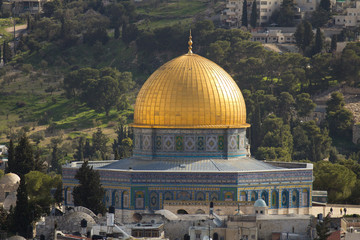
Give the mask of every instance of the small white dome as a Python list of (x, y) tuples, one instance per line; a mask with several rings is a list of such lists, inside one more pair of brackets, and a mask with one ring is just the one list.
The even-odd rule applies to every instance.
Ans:
[(9, 211), (12, 205), (14, 208), (16, 205), (17, 197), (17, 193), (15, 192), (13, 192), (9, 194), (5, 199), (3, 203), (3, 206), (5, 210)]
[(254, 206), (255, 207), (267, 207), (266, 203), (263, 199), (259, 199), (255, 201)]
[(7, 173), (9, 174), (5, 174), (0, 180), (0, 185), (4, 184), (6, 186), (12, 186), (20, 182), (20, 178), (17, 174), (11, 173)]

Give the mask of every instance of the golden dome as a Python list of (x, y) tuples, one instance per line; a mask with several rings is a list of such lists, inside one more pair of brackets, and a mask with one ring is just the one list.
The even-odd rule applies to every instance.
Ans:
[(250, 127), (246, 122), (246, 106), (241, 92), (237, 85), (230, 75), (223, 69), (212, 61), (195, 54), (189, 53), (176, 58), (166, 63), (153, 73), (144, 84), (139, 93), (136, 100), (135, 106), (133, 127), (150, 128), (239, 128)]

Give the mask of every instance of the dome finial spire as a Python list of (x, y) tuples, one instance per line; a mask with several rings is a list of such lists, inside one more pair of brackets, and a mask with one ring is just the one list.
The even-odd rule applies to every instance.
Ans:
[(192, 54), (193, 53), (192, 50), (192, 46), (193, 42), (192, 41), (191, 30), (190, 28), (190, 32), (188, 44), (189, 45), (188, 50), (189, 48), (188, 54)]

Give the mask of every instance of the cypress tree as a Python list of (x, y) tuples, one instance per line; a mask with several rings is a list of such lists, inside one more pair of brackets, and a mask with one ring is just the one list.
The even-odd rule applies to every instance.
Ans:
[(247, 6), (247, 0), (244, 0), (243, 2), (242, 17), (242, 26), (243, 26), (247, 27), (248, 25), (248, 21)]
[(26, 188), (25, 177), (21, 175), (21, 178), (19, 186), (17, 192), (17, 199), (14, 214), (12, 226), (12, 231), (17, 233), (22, 236), (26, 238), (32, 238), (32, 231), (28, 231), (32, 229), (31, 223), (32, 223), (31, 213), (28, 200), (28, 196)]
[(323, 9), (324, 10), (328, 12), (330, 12), (331, 4), (330, 0), (321, 0), (319, 6), (319, 10)]
[(315, 38), (315, 44), (313, 49), (313, 53), (314, 55), (318, 53), (321, 53), (323, 49), (324, 46), (324, 42), (322, 33), (320, 29), (321, 28), (317, 28)]
[(14, 173), (18, 174), (21, 178), (30, 171), (35, 170), (35, 160), (33, 150), (28, 138), (25, 134), (20, 138), (18, 145), (15, 148), (15, 165)]
[(114, 32), (114, 37), (115, 39), (119, 39), (120, 35), (120, 32), (119, 27), (115, 27)]
[(88, 208), (96, 214), (101, 213), (103, 214), (106, 210), (106, 209), (102, 201), (105, 193), (105, 191), (100, 182), (100, 176), (98, 172), (94, 170), (92, 166), (90, 167), (87, 161), (85, 161), (76, 173), (75, 178), (79, 181), (79, 185), (74, 188), (73, 192), (74, 202), (75, 206), (83, 206)]
[(59, 150), (57, 144), (54, 144), (52, 148), (51, 161), (51, 171), (53, 171), (58, 174), (61, 174), (61, 166), (59, 162), (60, 161), (59, 156)]
[(250, 25), (254, 28), (256, 27), (257, 23), (257, 17), (258, 19), (257, 13), (257, 9), (256, 0), (254, 0), (252, 5), (252, 9), (250, 19)]
[(309, 21), (305, 21), (304, 24), (304, 39), (303, 41), (304, 49), (309, 46), (310, 46), (313, 40), (314, 36), (312, 29), (312, 26), (310, 22)]
[(331, 41), (331, 52), (336, 52), (337, 46), (337, 36), (335, 33), (333, 36), (332, 34)]
[(297, 28), (294, 34), (294, 38), (295, 36), (297, 46), (304, 51), (304, 25), (302, 21), (300, 24), (298, 24)]
[(3, 57), (4, 65), (5, 65), (9, 62), (10, 62), (12, 58), (12, 54), (11, 49), (8, 43), (9, 42), (4, 42), (3, 45)]
[(10, 139), (8, 153), (8, 165), (5, 172), (8, 173), (13, 172), (14, 174), (16, 170), (15, 155), (15, 150), (14, 146), (13, 141), (14, 140)]
[(78, 144), (77, 150), (75, 154), (75, 156), (74, 156), (77, 161), (84, 161), (84, 137), (80, 137), (79, 142), (79, 146)]

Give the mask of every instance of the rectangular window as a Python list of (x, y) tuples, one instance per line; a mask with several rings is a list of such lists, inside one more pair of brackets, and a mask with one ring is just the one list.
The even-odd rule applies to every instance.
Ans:
[(261, 5), (267, 5), (267, 1), (261, 1)]
[(261, 12), (267, 12), (267, 9), (261, 9)]
[(267, 20), (267, 16), (261, 16), (261, 19), (266, 20)]

